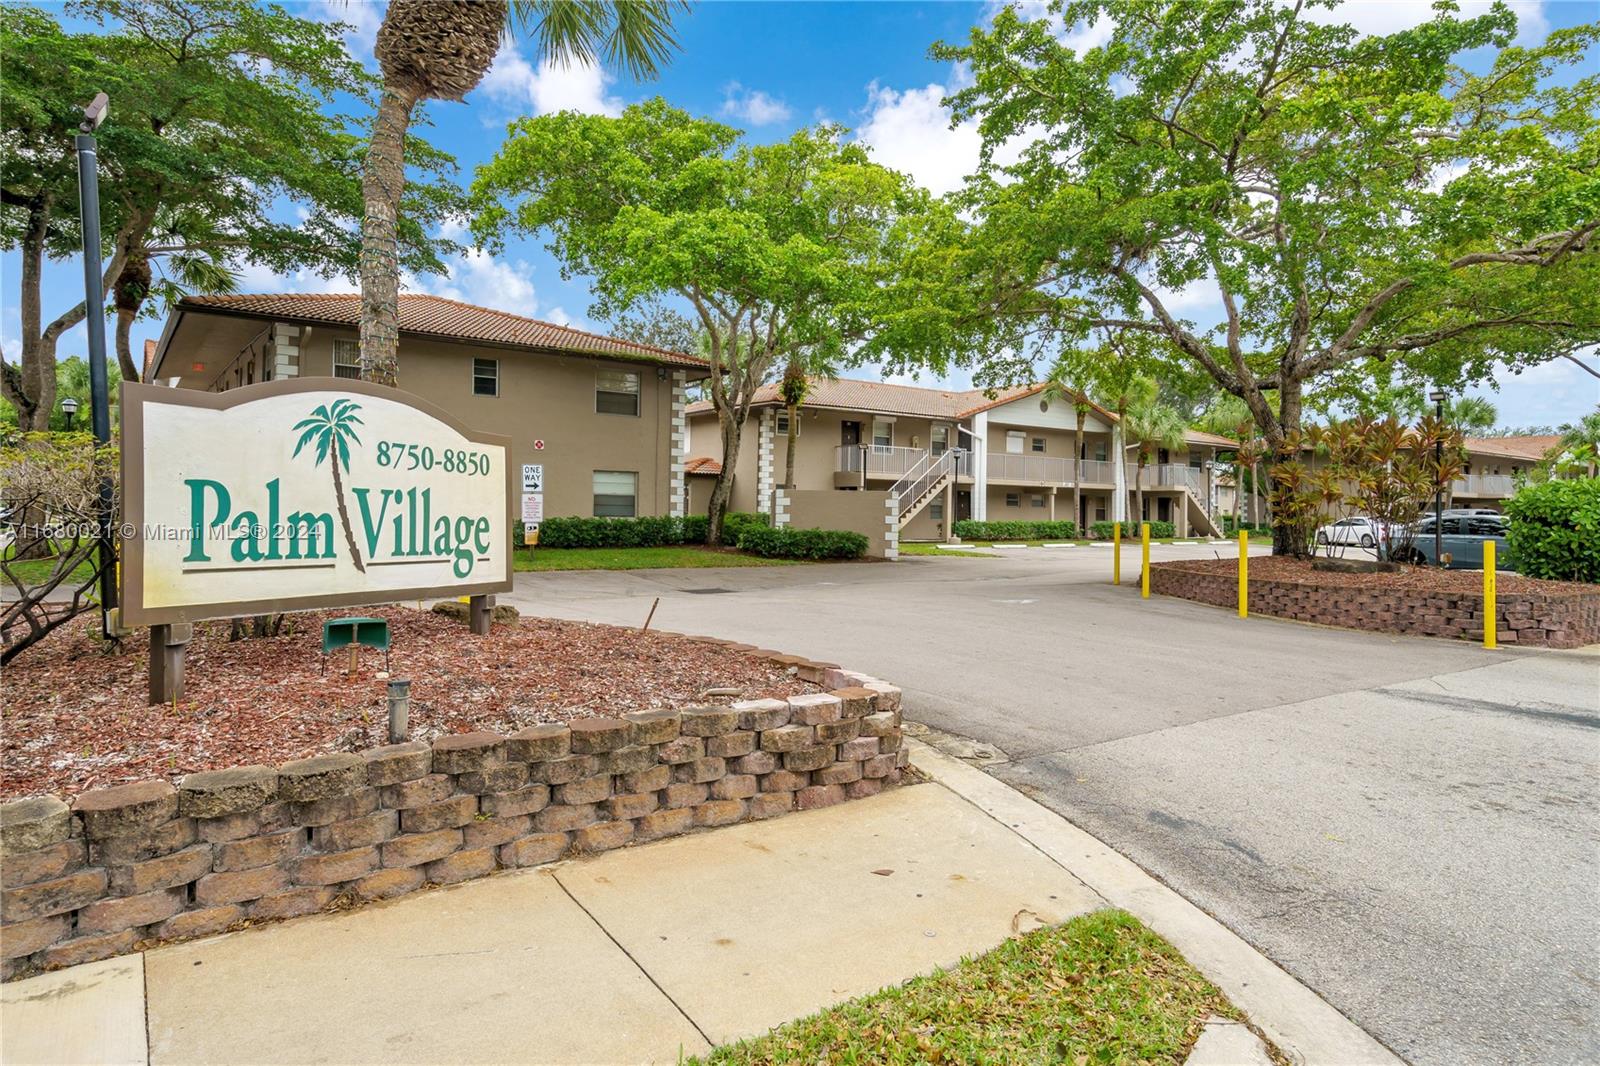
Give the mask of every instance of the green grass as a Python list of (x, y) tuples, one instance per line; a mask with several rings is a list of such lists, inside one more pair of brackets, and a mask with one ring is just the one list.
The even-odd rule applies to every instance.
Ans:
[(920, 542), (907, 543), (902, 541), (899, 545), (899, 554), (909, 556), (937, 556), (971, 558), (994, 558), (994, 556), (981, 555), (974, 552), (948, 549), (936, 543)]
[(781, 1027), (766, 1036), (715, 1049), (705, 1062), (720, 1064), (1122, 1063), (1181, 1064), (1211, 1014), (1241, 1018), (1224, 996), (1169, 945), (1125, 911), (1102, 910), (1013, 939), (986, 954), (961, 961), (956, 967), (851, 1001)]
[[(29, 586), (41, 583), (47, 579), (56, 563), (57, 557), (21, 560), (11, 560), (9, 553), (11, 549), (7, 548), (8, 565), (12, 572)], [(79, 564), (63, 582), (66, 587), (89, 580), (94, 571), (92, 563), (86, 561)]]
[(657, 568), (743, 567), (797, 565), (797, 560), (771, 559), (729, 550), (719, 550), (697, 545), (676, 545), (638, 548), (589, 548), (555, 549), (550, 548), (516, 549), (513, 569), (522, 571), (596, 570), (627, 570)]

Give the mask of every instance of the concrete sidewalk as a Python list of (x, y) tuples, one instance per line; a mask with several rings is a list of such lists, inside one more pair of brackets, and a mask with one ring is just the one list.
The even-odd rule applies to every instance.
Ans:
[[(1010, 935), (1107, 905), (1128, 905), (1169, 937), (1245, 1008), (1255, 1019), (1285, 1050), (1307, 1062), (1394, 1061), (1366, 1035), (1201, 913), (1174, 915), (1161, 887), (1111, 852), (986, 775), (924, 748), (917, 751), (936, 781), (774, 821), (731, 827), (536, 870), (508, 873), (384, 904), (234, 933), (7, 984), (0, 1005), (0, 1058), (6, 1063), (252, 1063), (671, 1062), (994, 947)], [(1089, 885), (1071, 870), (1085, 862)]]

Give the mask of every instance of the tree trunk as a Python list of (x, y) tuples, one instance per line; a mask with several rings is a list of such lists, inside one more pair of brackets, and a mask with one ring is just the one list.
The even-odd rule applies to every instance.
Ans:
[(785, 479), (783, 487), (787, 490), (794, 490), (794, 469), (799, 431), (798, 406), (787, 406), (789, 431), (787, 435)]
[[(1279, 391), (1279, 409), (1275, 437), (1269, 437), (1269, 443), (1276, 445), (1288, 439), (1300, 429), (1302, 417), (1302, 405), (1301, 382), (1287, 377)], [(1274, 555), (1288, 554), (1297, 558), (1303, 556), (1306, 547), (1284, 523), (1281, 515), (1272, 515)], [(1268, 458), (1266, 474), (1269, 485), (1274, 481), (1273, 460), (1278, 454), (1275, 450)]]
[(150, 289), (152, 274), (147, 256), (142, 245), (126, 257), (112, 289), (112, 295), (117, 317), (116, 330), (116, 353), (123, 380), (137, 382), (141, 380), (141, 369), (134, 361), (131, 350), (131, 327)]
[(1083, 522), (1083, 515), (1081, 507), (1081, 487), (1084, 444), (1083, 413), (1080, 409), (1076, 414), (1076, 423), (1074, 461), (1073, 511), (1072, 520), (1075, 526), (1080, 526), (1076, 531), (1081, 537), (1085, 531), (1081, 526), (1088, 524)]
[(405, 178), (405, 139), (418, 96), (415, 86), (384, 84), (376, 121), (363, 171), (362, 186), (364, 205), (359, 269), (362, 292), (360, 327), (361, 379), (391, 386), (398, 384), (397, 367), (399, 282), (397, 220)]
[(1142, 522), (1144, 518), (1144, 492), (1142, 482), (1142, 476), (1146, 463), (1145, 453), (1141, 447), (1138, 453), (1136, 463), (1136, 479), (1135, 483), (1136, 501), (1136, 507), (1133, 519), (1135, 523)]
[(337, 452), (336, 448), (329, 449), (335, 453), (330, 456), (337, 507), (348, 548), (353, 562), (358, 571), (364, 573), (365, 567), (354, 539), (342, 490), (342, 481), (340, 477)]
[(722, 545), (723, 521), (727, 508), (737, 463), (742, 431), (742, 427), (732, 413), (719, 407), (718, 412), (721, 425), (723, 448), (722, 468), (714, 485), (709, 504), (707, 542), (708, 546), (717, 547)]

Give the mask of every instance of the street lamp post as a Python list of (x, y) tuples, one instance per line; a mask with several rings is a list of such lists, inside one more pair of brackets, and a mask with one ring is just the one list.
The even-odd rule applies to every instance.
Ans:
[(67, 396), (60, 401), (60, 406), (66, 421), (66, 431), (70, 432), (73, 427), (73, 422), (80, 405), (79, 401), (75, 397)]
[[(1434, 530), (1436, 566), (1443, 568), (1444, 564), (1442, 552), (1442, 535), (1443, 487), (1441, 475), (1443, 438), (1436, 434), (1435, 449), (1435, 521)], [(1437, 417), (1442, 424), (1444, 417), (1444, 406), (1446, 395), (1443, 389), (1437, 388), (1431, 392), (1429, 397), (1435, 404)]]
[[(84, 111), (79, 133), (75, 139), (78, 167), (85, 292), (86, 322), (89, 360), (91, 417), (97, 450), (110, 443), (108, 372), (104, 325), (104, 294), (102, 277), (100, 217), (97, 170), (97, 148), (94, 133), (106, 116), (109, 102), (106, 93), (98, 93)], [(100, 603), (103, 635), (111, 637), (110, 612), (116, 601), (115, 571), (111, 539), (112, 484), (107, 476), (101, 480), (99, 508)]]

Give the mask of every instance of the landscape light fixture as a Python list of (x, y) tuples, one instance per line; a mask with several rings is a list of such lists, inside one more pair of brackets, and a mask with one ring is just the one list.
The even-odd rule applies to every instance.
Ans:
[[(95, 131), (104, 121), (109, 109), (108, 95), (100, 91), (83, 110), (83, 118), (74, 146), (77, 159), (85, 307), (98, 309), (104, 306), (101, 228)], [(97, 449), (109, 446), (111, 437), (108, 371), (103, 314), (91, 313), (86, 319), (90, 388), (90, 416)], [(101, 477), (97, 517), (99, 528), (99, 583), (102, 632), (109, 640), (113, 636), (109, 612), (118, 605), (111, 523), (113, 492), (110, 476)]]
[(109, 99), (107, 93), (101, 92), (96, 94), (92, 101), (83, 110), (84, 117), (80, 125), (80, 131), (85, 134), (90, 134), (97, 130), (104, 120), (109, 110)]

